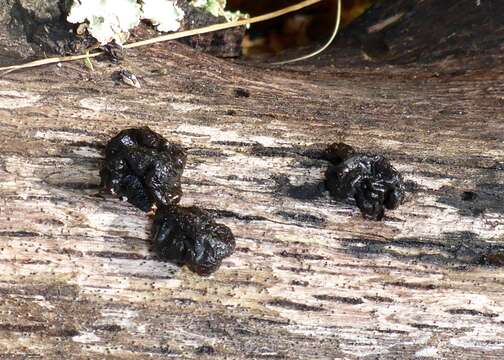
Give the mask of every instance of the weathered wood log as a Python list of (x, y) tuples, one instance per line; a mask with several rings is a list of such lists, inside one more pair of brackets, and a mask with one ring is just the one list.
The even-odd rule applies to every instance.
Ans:
[[(121, 67), (101, 62), (91, 74), (80, 64), (73, 63), (10, 74), (0, 81), (0, 358), (154, 358), (212, 356), (232, 358), (477, 358), (500, 359), (504, 353), (504, 263), (504, 178), (503, 65), (477, 70), (443, 62), (424, 66), (367, 62), (350, 46), (339, 59), (337, 47), (320, 59), (320, 67), (300, 65), (286, 69), (259, 68), (216, 59), (175, 43), (130, 52), (123, 66), (137, 74), (143, 86), (140, 90), (116, 83), (110, 75)], [(125, 127), (145, 125), (188, 148), (189, 154), (183, 185), (183, 205), (195, 204), (213, 212), (218, 220), (231, 228), (237, 239), (237, 251), (210, 278), (158, 261), (149, 248), (150, 218), (127, 203), (100, 192), (98, 173), (105, 141)], [(304, 148), (342, 140), (363, 151), (387, 155), (408, 181), (408, 200), (401, 208), (387, 213), (384, 222), (365, 221), (353, 205), (332, 201), (321, 185), (327, 163), (302, 156)]]

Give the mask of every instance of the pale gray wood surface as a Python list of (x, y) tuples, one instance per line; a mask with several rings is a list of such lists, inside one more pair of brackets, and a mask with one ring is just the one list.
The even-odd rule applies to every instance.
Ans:
[[(504, 274), (501, 267), (480, 263), (485, 256), (497, 266), (504, 250), (503, 182), (504, 178), (503, 67), (462, 73), (409, 66), (325, 66), (318, 69), (298, 66), (289, 70), (256, 68), (215, 59), (173, 43), (131, 53), (125, 66), (141, 78), (141, 90), (114, 83), (110, 75), (120, 67), (98, 62), (92, 75), (77, 63), (10, 74), (0, 80), (0, 347), (3, 358), (118, 358), (198, 357), (199, 346), (212, 345), (218, 358), (410, 358), (428, 356), (433, 358), (502, 359), (504, 352)], [(123, 128), (146, 125), (188, 148), (188, 164), (184, 175), (182, 204), (214, 209), (218, 220), (232, 228), (237, 240), (237, 250), (212, 277), (205, 278), (158, 261), (149, 249), (150, 218), (128, 204), (99, 193), (99, 169), (104, 142)], [(364, 220), (353, 205), (332, 202), (320, 186), (327, 164), (298, 155), (305, 146), (342, 140), (366, 152), (387, 155), (408, 181), (408, 201), (397, 210), (389, 212), (383, 223)], [(462, 201), (464, 190), (478, 193), (475, 201)], [(249, 97), (234, 96), (237, 86), (251, 92)]]

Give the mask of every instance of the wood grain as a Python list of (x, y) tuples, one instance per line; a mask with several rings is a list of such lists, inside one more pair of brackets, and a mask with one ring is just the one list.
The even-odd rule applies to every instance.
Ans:
[[(223, 358), (428, 358), (501, 359), (504, 353), (504, 274), (498, 257), (504, 255), (504, 168), (503, 67), (454, 73), (451, 69), (384, 65), (352, 66), (342, 60), (338, 67), (324, 66), (309, 75), (310, 67), (298, 66), (283, 70), (235, 64), (199, 54), (177, 43), (131, 52), (124, 65), (141, 79), (141, 90), (113, 82), (111, 74), (120, 68), (101, 61), (90, 74), (79, 64), (68, 64), (8, 75), (0, 81), (0, 350), (2, 359), (50, 359), (73, 358), (109, 359), (218, 357)], [(231, 227), (237, 239), (237, 250), (212, 277), (202, 277), (157, 260), (149, 248), (150, 218), (128, 204), (100, 192), (98, 175), (104, 142), (123, 128), (146, 125), (188, 148), (189, 158), (183, 181), (183, 205), (195, 204), (213, 212), (219, 221)], [(383, 222), (365, 221), (354, 206), (332, 201), (321, 185), (327, 163), (303, 156), (304, 149), (342, 140), (366, 152), (387, 155), (408, 181), (408, 201), (397, 210), (389, 212)], [(469, 190), (477, 195), (474, 200), (463, 200)]]

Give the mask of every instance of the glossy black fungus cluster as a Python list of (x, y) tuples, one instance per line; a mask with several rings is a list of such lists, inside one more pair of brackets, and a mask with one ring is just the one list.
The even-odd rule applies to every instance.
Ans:
[(405, 187), (401, 174), (381, 155), (372, 156), (356, 153), (352, 147), (342, 143), (335, 143), (328, 147), (325, 154), (325, 159), (329, 161), (330, 165), (326, 173), (326, 185), (331, 195), (338, 200), (353, 198), (364, 216), (370, 219), (379, 220), (383, 218), (385, 209), (395, 209), (402, 203), (405, 193)]
[(187, 265), (193, 271), (201, 275), (208, 275), (218, 269), (223, 259), (231, 255), (235, 248), (235, 239), (230, 229), (224, 225), (218, 224), (204, 211), (195, 207), (182, 208), (178, 207), (166, 207), (157, 211), (154, 221), (152, 233), (155, 252), (161, 259)]
[(168, 143), (166, 139), (148, 128), (125, 129), (107, 143), (106, 150), (106, 159), (100, 172), (103, 186), (116, 195), (127, 198), (130, 203), (147, 212), (155, 204), (157, 209), (152, 232), (155, 252), (160, 259), (186, 265), (193, 271), (201, 275), (208, 275), (218, 269), (223, 259), (234, 252), (235, 244), (234, 236), (229, 228), (216, 222), (205, 212), (195, 207), (184, 208), (177, 206), (182, 194), (180, 180), (186, 161), (186, 154), (183, 148), (178, 145)]
[(106, 144), (106, 158), (100, 173), (103, 186), (114, 194), (126, 198), (132, 204), (144, 211), (148, 211), (155, 203), (157, 207), (177, 204), (182, 196), (180, 180), (186, 161), (186, 153), (180, 145), (167, 143), (167, 140), (147, 127), (123, 130)]

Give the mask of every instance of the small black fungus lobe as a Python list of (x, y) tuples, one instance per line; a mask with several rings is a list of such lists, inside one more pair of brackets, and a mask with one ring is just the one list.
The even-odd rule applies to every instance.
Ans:
[(130, 203), (144, 211), (148, 211), (154, 204), (158, 206), (166, 206), (178, 203), (182, 194), (180, 181), (186, 161), (186, 152), (180, 145), (168, 143), (165, 138), (146, 127), (123, 130), (108, 142), (105, 149), (106, 157), (100, 172), (102, 186), (112, 193), (122, 197), (126, 197)]
[(230, 229), (224, 225), (216, 223), (205, 211), (195, 207), (163, 207), (157, 211), (154, 221), (152, 232), (154, 250), (161, 259), (188, 266), (191, 270), (201, 275), (208, 275), (218, 269), (223, 259), (231, 255), (235, 248), (235, 239)]
[(355, 155), (355, 150), (351, 146), (344, 143), (332, 143), (324, 150), (322, 158), (325, 160), (329, 161), (331, 164), (336, 165)]
[(474, 201), (478, 196), (477, 194), (471, 191), (464, 191), (461, 196), (462, 200), (465, 201)]
[(326, 185), (331, 195), (338, 200), (353, 198), (361, 211), (364, 217), (375, 220), (381, 220), (384, 215), (384, 209), (395, 209), (404, 201), (405, 188), (402, 176), (390, 163), (387, 159), (379, 155), (372, 156), (356, 153), (351, 146), (341, 143), (330, 144), (326, 151), (325, 158), (331, 163), (326, 173)]

